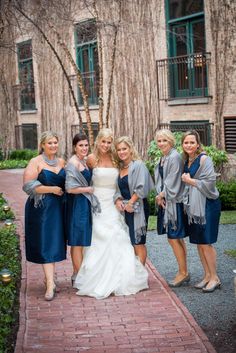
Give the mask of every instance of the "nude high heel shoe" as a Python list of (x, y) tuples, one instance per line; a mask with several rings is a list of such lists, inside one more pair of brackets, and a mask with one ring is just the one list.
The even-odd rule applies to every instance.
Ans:
[(221, 289), (221, 284), (220, 279), (219, 281), (215, 281), (215, 283), (211, 286), (207, 288), (207, 287), (202, 288), (202, 291), (205, 293), (210, 293), (215, 291), (215, 289)]
[(56, 292), (56, 286), (54, 282), (47, 282), (47, 287), (46, 292), (44, 297), (46, 301), (52, 301), (54, 299)]
[(187, 283), (190, 281), (190, 276), (188, 273), (184, 278), (178, 281), (177, 282), (173, 280), (173, 281), (168, 282), (169, 286), (172, 287), (180, 287), (182, 284)]

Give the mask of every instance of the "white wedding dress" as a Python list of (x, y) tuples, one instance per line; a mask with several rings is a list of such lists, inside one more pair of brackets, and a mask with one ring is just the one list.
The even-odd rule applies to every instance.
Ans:
[(75, 280), (74, 287), (78, 289), (77, 295), (85, 295), (101, 299), (108, 297), (110, 294), (119, 295), (127, 295), (134, 294), (141, 290), (148, 288), (148, 273), (146, 269), (135, 255), (134, 250), (129, 237), (128, 228), (124, 220), (124, 218), (116, 208), (113, 201), (113, 196), (116, 190), (116, 183), (119, 171), (115, 168), (107, 168), (99, 167), (93, 169), (93, 181), (94, 193), (100, 201), (102, 212), (98, 215), (93, 214), (93, 222), (92, 243), (90, 247), (84, 248), (84, 255), (82, 264)]

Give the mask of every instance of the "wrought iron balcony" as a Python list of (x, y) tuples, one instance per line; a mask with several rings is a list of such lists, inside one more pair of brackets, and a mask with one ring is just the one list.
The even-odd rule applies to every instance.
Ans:
[(25, 111), (30, 110), (35, 110), (36, 108), (35, 95), (35, 86), (34, 82), (30, 83), (31, 82), (27, 82), (25, 83), (21, 83), (14, 86), (13, 85), (14, 105), (17, 110)]
[(173, 132), (185, 132), (189, 130), (195, 130), (199, 133), (202, 144), (207, 146), (211, 144), (212, 142), (212, 135), (213, 123), (211, 123), (207, 120), (205, 121), (172, 121), (169, 123), (160, 123), (157, 128), (158, 129), (168, 129), (172, 131)]
[[(93, 105), (97, 105), (98, 103), (98, 90), (97, 77), (97, 73), (94, 71), (90, 71), (92, 72), (86, 72), (82, 73), (83, 80), (86, 92), (87, 92), (89, 104)], [(79, 90), (79, 104), (82, 105), (83, 103), (82, 95), (81, 94)]]
[(182, 98), (209, 97), (208, 80), (209, 69), (211, 54), (209, 53), (196, 53), (190, 55), (180, 56), (157, 60), (156, 64), (157, 70), (158, 91), (159, 99), (162, 100), (170, 100)]

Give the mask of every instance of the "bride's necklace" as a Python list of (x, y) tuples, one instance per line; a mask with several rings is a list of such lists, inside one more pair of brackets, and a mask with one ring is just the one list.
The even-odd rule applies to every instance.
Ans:
[(43, 151), (42, 156), (43, 159), (46, 163), (47, 164), (52, 167), (56, 167), (58, 164), (58, 158), (55, 157), (54, 159), (50, 159), (46, 156), (44, 152)]

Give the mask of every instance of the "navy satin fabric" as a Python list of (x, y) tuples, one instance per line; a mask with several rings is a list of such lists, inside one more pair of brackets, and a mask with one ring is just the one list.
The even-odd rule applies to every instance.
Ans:
[[(205, 214), (206, 220), (206, 224), (203, 225), (194, 223), (188, 224), (187, 216), (185, 214), (185, 230), (188, 235), (190, 239), (190, 243), (199, 244), (211, 244), (216, 242), (218, 237), (219, 221), (220, 219), (221, 205), (219, 197), (215, 200), (206, 198), (206, 203)], [(205, 154), (200, 154), (191, 165), (189, 168), (186, 160), (184, 167), (184, 172), (189, 173), (193, 179), (195, 175), (200, 166), (200, 159)]]
[[(136, 245), (145, 244), (146, 242), (146, 234), (141, 236), (141, 239), (138, 243), (135, 239), (134, 226), (134, 214), (132, 213), (125, 212), (125, 221), (129, 228), (129, 233), (132, 245)], [(118, 185), (122, 196), (125, 200), (129, 200), (131, 197), (128, 184), (128, 175), (127, 175), (123, 177), (118, 176)], [(143, 198), (144, 211), (146, 222), (148, 225), (149, 211), (149, 207), (146, 197), (144, 200)]]
[[(67, 194), (66, 219), (66, 224), (68, 245), (73, 246), (90, 246), (92, 237), (92, 223), (91, 206), (89, 200), (82, 194)], [(83, 174), (89, 184), (90, 184), (92, 176), (91, 170), (84, 169), (81, 173)]]
[[(60, 196), (52, 194), (45, 194), (42, 205), (41, 205), (36, 208), (34, 206), (34, 200), (27, 199), (25, 210), (25, 232), (26, 254), (26, 259), (31, 262), (43, 264), (61, 261), (66, 259), (66, 244), (65, 233), (64, 218), (65, 196)], [(44, 185), (49, 186), (60, 186), (64, 191), (65, 179), (65, 170), (61, 169), (58, 174), (52, 172), (46, 169), (43, 169), (38, 176), (38, 180)]]

